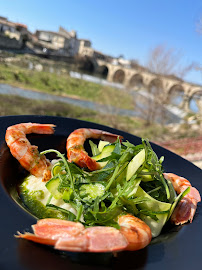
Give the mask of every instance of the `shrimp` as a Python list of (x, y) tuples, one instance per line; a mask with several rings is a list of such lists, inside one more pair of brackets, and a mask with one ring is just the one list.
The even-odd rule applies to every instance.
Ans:
[(47, 181), (51, 178), (50, 163), (44, 155), (40, 155), (38, 151), (38, 147), (31, 145), (27, 138), (26, 139), (26, 134), (34, 133), (41, 134), (53, 134), (55, 125), (51, 124), (26, 123), (25, 123), (21, 123), (8, 127), (6, 132), (5, 139), (7, 144), (10, 149), (11, 154), (16, 158), (23, 167), (33, 175), (37, 177), (43, 177), (43, 181)]
[(152, 236), (150, 227), (143, 221), (140, 219), (132, 215), (128, 214), (126, 215), (120, 216), (118, 220), (118, 224), (120, 225), (120, 232), (124, 235), (128, 242), (128, 244), (126, 248), (126, 250), (130, 250), (132, 251), (141, 249), (145, 247), (150, 243)]
[(184, 197), (178, 204), (173, 213), (171, 217), (171, 221), (176, 225), (183, 224), (189, 221), (192, 222), (197, 207), (197, 203), (201, 201), (201, 198), (199, 192), (196, 188), (192, 187), (190, 182), (186, 179), (183, 177), (178, 176), (172, 173), (164, 173), (164, 178), (170, 180), (177, 194), (179, 194), (184, 191), (187, 187), (190, 187), (190, 192), (186, 195)]
[(93, 129), (81, 128), (72, 132), (67, 139), (66, 147), (67, 151), (67, 156), (70, 162), (75, 162), (78, 166), (82, 167), (87, 168), (92, 171), (97, 170), (101, 168), (99, 164), (94, 160), (88, 156), (88, 154), (84, 149), (84, 143), (86, 139), (91, 138), (104, 140), (108, 141), (112, 143), (116, 141), (117, 138), (122, 139), (123, 137), (118, 135), (107, 132), (101, 130)]
[(112, 252), (126, 250), (138, 250), (144, 248), (150, 243), (152, 236), (149, 226), (141, 220), (129, 214), (118, 217), (118, 223), (120, 226), (119, 230), (112, 227), (107, 227), (97, 226), (85, 229), (82, 223), (55, 219), (47, 219), (39, 220), (36, 224), (32, 226), (34, 234), (28, 233), (22, 234), (20, 233), (15, 237), (22, 238), (43, 244), (52, 245), (59, 250), (83, 252)]

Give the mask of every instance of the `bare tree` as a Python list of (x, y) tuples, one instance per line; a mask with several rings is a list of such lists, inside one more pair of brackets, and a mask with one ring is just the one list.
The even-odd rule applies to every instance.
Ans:
[(183, 56), (182, 52), (177, 50), (173, 48), (167, 48), (167, 46), (163, 44), (160, 44), (150, 50), (148, 60), (146, 65), (149, 70), (157, 74), (166, 75), (171, 75), (181, 78), (179, 79), (183, 79), (188, 73), (189, 72), (197, 67), (197, 64), (193, 62), (187, 66), (183, 66), (181, 62), (182, 62)]
[(164, 46), (166, 45), (159, 45), (155, 47), (149, 52), (149, 55), (148, 60), (146, 65), (150, 71), (151, 71), (158, 74), (169, 75), (167, 74), (173, 73), (173, 71), (180, 58), (179, 54), (177, 53), (172, 49), (168, 49)]
[(156, 121), (160, 122), (163, 125), (166, 121), (167, 116), (166, 109), (166, 105), (170, 103), (172, 96), (166, 96), (162, 83), (162, 76), (167, 76), (172, 77), (178, 80), (182, 80), (190, 71), (196, 68), (196, 64), (192, 63), (184, 67), (181, 63), (183, 56), (181, 52), (176, 50), (177, 49), (169, 48), (162, 44), (161, 44), (150, 50), (146, 66), (151, 72), (155, 73), (155, 81), (149, 85), (146, 89), (148, 99), (147, 97), (144, 102), (145, 106), (141, 108), (146, 120), (147, 125), (153, 124)]

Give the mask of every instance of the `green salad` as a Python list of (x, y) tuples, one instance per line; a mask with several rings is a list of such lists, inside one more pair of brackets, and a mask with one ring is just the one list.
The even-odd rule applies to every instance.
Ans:
[(49, 181), (45, 183), (33, 176), (28, 176), (20, 186), (20, 194), (29, 211), (39, 218), (44, 218), (51, 217), (82, 222), (86, 227), (99, 225), (104, 226), (112, 226), (119, 229), (117, 221), (118, 216), (124, 213), (129, 213), (143, 220), (151, 229), (153, 238), (158, 236), (166, 222), (168, 221), (179, 200), (189, 192), (189, 188), (177, 196), (173, 186), (170, 181), (164, 178), (162, 163), (164, 159), (162, 156), (159, 160), (148, 141), (142, 138), (142, 143), (138, 145), (134, 145), (127, 141), (121, 143), (118, 138), (115, 143), (109, 143), (101, 140), (98, 145), (89, 140), (93, 156), (91, 157), (101, 164), (101, 170), (91, 171), (82, 169), (75, 164), (68, 162), (64, 155), (56, 150), (51, 149), (43, 152), (41, 154), (53, 152), (57, 154), (58, 158), (54, 163), (52, 169), (52, 177)]

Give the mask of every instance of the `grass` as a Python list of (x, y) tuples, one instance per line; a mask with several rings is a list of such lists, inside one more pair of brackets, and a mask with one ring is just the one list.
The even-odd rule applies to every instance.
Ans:
[[(84, 120), (101, 124), (105, 125), (128, 132), (137, 136), (144, 137), (153, 140), (158, 138), (162, 138), (163, 134), (165, 131), (164, 129), (157, 125), (150, 127), (145, 126), (145, 121), (131, 117), (108, 115), (103, 114), (90, 110), (60, 102), (46, 101), (33, 100), (20, 97), (16, 96), (4, 95), (0, 95), (0, 116), (13, 115), (43, 115), (58, 116), (74, 118)], [(168, 134), (168, 129), (165, 133)]]
[(5, 83), (20, 87), (39, 91), (57, 95), (64, 95), (74, 97), (112, 106), (114, 106), (123, 109), (134, 109), (134, 105), (130, 95), (126, 92), (121, 91), (108, 86), (104, 86), (94, 83), (74, 78), (72, 78), (66, 74), (67, 75), (59, 75), (55, 73), (43, 72), (39, 72), (34, 70), (30, 70), (12, 65), (0, 64), (0, 83)]
[[(113, 106), (124, 109), (134, 109), (134, 102), (130, 95), (126, 92), (109, 87), (69, 77), (67, 74), (59, 75), (55, 73), (44, 72), (40, 72), (20, 67), (13, 63), (12, 64), (0, 63), (0, 83), (5, 83), (19, 87), (49, 93), (49, 94), (73, 96), (82, 99), (88, 100), (109, 106)], [(59, 102), (55, 102), (35, 100), (34, 101), (16, 96), (0, 95), (0, 115), (33, 115), (31, 114), (41, 115), (61, 116), (75, 118), (105, 125), (122, 130), (141, 137), (146, 137), (151, 140), (161, 135), (162, 133), (160, 128), (155, 125), (152, 127), (146, 127), (143, 120), (132, 117), (119, 116), (102, 114), (91, 110)]]

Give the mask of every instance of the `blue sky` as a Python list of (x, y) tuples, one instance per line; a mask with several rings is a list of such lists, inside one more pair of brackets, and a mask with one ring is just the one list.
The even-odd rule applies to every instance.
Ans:
[[(196, 30), (196, 25), (202, 15), (202, 0), (123, 0), (104, 0), (100, 1), (92, 0), (59, 0), (55, 1), (29, 0), (5, 0), (1, 1), (0, 16), (6, 16), (10, 20), (27, 24), (29, 30), (33, 32), (38, 29), (57, 31), (60, 25), (69, 30), (75, 29), (79, 38), (91, 39), (93, 48), (116, 57), (122, 54), (127, 59), (137, 59), (140, 64), (146, 64), (150, 50), (160, 44), (164, 44), (169, 48), (173, 48), (180, 52), (183, 56), (181, 64), (186, 65), (195, 62), (202, 66), (202, 36)], [(202, 73), (198, 71), (192, 71), (185, 79), (191, 82), (202, 84)]]

